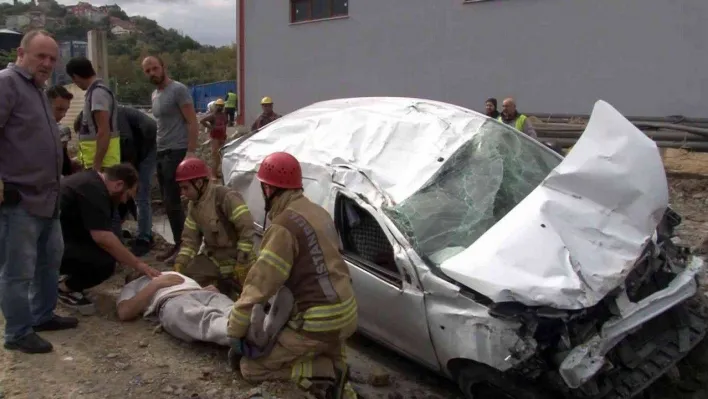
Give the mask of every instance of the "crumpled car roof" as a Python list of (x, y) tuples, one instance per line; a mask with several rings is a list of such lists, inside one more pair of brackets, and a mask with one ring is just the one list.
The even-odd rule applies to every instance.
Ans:
[(255, 170), (265, 156), (277, 150), (290, 152), (302, 163), (304, 168), (318, 166), (326, 169), (333, 164), (349, 164), (355, 166), (372, 181), (348, 185), (348, 189), (366, 196), (370, 202), (380, 201), (376, 193), (372, 193), (371, 182), (396, 202), (401, 202), (422, 186), (441, 167), (442, 163), (474, 134), (487, 118), (480, 114), (457, 106), (435, 101), (410, 98), (374, 97), (366, 98), (338, 99), (316, 103), (288, 114), (270, 124), (238, 146), (238, 150), (230, 151), (228, 145), (224, 152), (224, 172)]
[[(524, 198), (480, 230), (480, 236), (470, 245), (443, 248), (451, 254), (433, 265), (421, 265), (420, 273), (427, 273), (427, 266), (438, 267), (447, 276), (497, 302), (514, 301), (530, 305), (542, 305), (565, 309), (580, 309), (594, 305), (622, 282), (653, 233), (668, 203), (668, 189), (662, 162), (655, 144), (606, 102), (598, 101), (585, 132), (568, 156), (544, 178), (545, 174), (521, 194)], [(305, 192), (315, 203), (330, 204), (334, 186), (343, 185), (347, 190), (363, 197), (375, 207), (400, 203), (411, 197), (438, 173), (446, 160), (472, 141), (489, 118), (470, 110), (437, 101), (407, 98), (354, 98), (320, 102), (293, 112), (268, 125), (256, 134), (235, 140), (223, 149), (223, 173), (227, 184), (242, 192), (257, 222), (264, 220), (263, 201), (255, 173), (264, 157), (275, 151), (288, 151), (302, 162)], [(340, 168), (332, 165), (350, 165), (354, 172), (342, 177)], [(532, 140), (519, 133), (510, 145), (519, 150), (519, 140)], [(517, 180), (529, 173), (514, 175)]]

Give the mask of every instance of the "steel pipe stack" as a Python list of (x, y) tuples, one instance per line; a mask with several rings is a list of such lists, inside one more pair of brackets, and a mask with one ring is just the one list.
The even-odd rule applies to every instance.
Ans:
[[(708, 152), (708, 118), (687, 118), (680, 116), (670, 116), (665, 118), (655, 117), (632, 117), (626, 118), (629, 120), (662, 148), (674, 148), (685, 149), (697, 152)], [(585, 129), (589, 115), (551, 114), (532, 114), (534, 127), (541, 141), (553, 142), (560, 146), (567, 148), (575, 144)]]

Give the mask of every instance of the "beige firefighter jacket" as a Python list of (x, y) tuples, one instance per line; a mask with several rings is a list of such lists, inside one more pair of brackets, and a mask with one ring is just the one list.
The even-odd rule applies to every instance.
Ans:
[(253, 309), (256, 304), (263, 304), (276, 293), (281, 286), (287, 286), (293, 294), (295, 302), (288, 326), (299, 333), (310, 338), (323, 341), (340, 341), (352, 335), (357, 328), (357, 308), (348, 268), (339, 251), (339, 240), (332, 218), (326, 210), (307, 199), (300, 190), (289, 190), (275, 198), (269, 216), (272, 222), (266, 231), (261, 243), (259, 256), (247, 276), (241, 296), (235, 304), (230, 314), (227, 334), (233, 338), (243, 338), (247, 333)]
[[(246, 267), (255, 257), (254, 253), (253, 242), (254, 237), (253, 218), (242, 197), (235, 191), (228, 188), (221, 204), (217, 204), (218, 195), (216, 190), (221, 189), (217, 184), (209, 182), (202, 197), (197, 201), (190, 201), (184, 227), (181, 246), (175, 264), (183, 267), (189, 264), (198, 252), (203, 241), (205, 245), (205, 255), (218, 266), (222, 275), (228, 275), (239, 269)], [(221, 210), (233, 227), (238, 238), (238, 242), (233, 242), (229, 236), (228, 227), (223, 225), (217, 211), (216, 206), (221, 206)]]

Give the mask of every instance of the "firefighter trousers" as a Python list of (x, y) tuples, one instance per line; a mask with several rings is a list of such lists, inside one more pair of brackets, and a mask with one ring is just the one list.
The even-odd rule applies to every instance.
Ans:
[(237, 271), (237, 276), (231, 275), (223, 275), (218, 265), (214, 261), (204, 254), (198, 254), (185, 268), (184, 274), (193, 279), (203, 287), (213, 285), (218, 288), (220, 292), (235, 301), (238, 297), (244, 280), (247, 269), (243, 272)]
[[(253, 359), (242, 357), (240, 363), (240, 370), (245, 380), (252, 382), (257, 382), (269, 380), (291, 380), (306, 390), (319, 380), (335, 382), (337, 378), (337, 371), (346, 370), (345, 342), (325, 342), (312, 339), (299, 334), (291, 328), (286, 327), (278, 336), (278, 341), (268, 355), (261, 358)], [(356, 395), (347, 381), (344, 398), (349, 399), (355, 399)]]

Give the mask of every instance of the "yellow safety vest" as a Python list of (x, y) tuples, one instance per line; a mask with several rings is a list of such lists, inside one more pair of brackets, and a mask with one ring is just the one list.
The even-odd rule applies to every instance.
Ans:
[[(113, 106), (109, 114), (109, 124), (111, 128), (109, 146), (103, 160), (102, 167), (108, 167), (119, 164), (121, 160), (120, 139), (120, 134), (116, 125), (114, 125), (116, 108), (116, 100), (111, 90), (100, 81), (93, 85), (87, 91), (86, 101), (90, 104), (93, 92), (97, 87), (108, 91), (113, 99)], [(80, 130), (78, 133), (79, 150), (78, 158), (84, 168), (92, 168), (96, 152), (96, 145), (97, 133), (92, 133), (88, 125), (82, 122)], [(97, 127), (93, 115), (88, 116), (84, 115), (83, 117), (88, 119), (94, 126), (94, 130), (97, 131)]]
[[(514, 127), (518, 130), (522, 132), (523, 132), (523, 127), (525, 122), (527, 118), (527, 116), (522, 114), (517, 119)], [(502, 116), (500, 115), (497, 120), (503, 123), (504, 123)]]
[(225, 103), (225, 108), (235, 108), (236, 106), (237, 95), (234, 93), (228, 93), (226, 102)]

